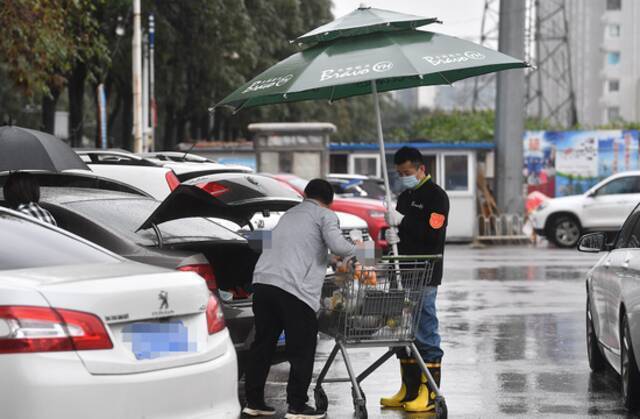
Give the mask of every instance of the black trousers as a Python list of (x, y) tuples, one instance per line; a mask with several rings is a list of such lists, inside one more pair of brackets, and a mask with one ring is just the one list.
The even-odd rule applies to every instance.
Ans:
[(308, 399), (307, 393), (312, 377), (317, 339), (318, 327), (316, 313), (306, 304), (294, 296), (277, 287), (257, 283), (254, 287), (253, 302), (253, 307), (255, 326), (255, 339), (251, 347), (248, 359), (245, 381), (245, 392), (248, 404), (261, 404), (264, 400), (264, 388), (270, 368), (273, 355), (280, 335), (284, 330), (286, 341), (286, 356), (290, 366), (290, 370), (287, 388), (287, 401), (289, 406), (300, 407), (307, 403)]

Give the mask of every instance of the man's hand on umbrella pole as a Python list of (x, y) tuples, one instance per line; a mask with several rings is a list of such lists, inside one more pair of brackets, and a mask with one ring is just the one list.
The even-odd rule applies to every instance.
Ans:
[(405, 216), (397, 211), (398, 210), (393, 209), (389, 209), (385, 214), (385, 219), (388, 224), (393, 227), (398, 227), (402, 221), (403, 217)]
[(395, 227), (392, 226), (386, 230), (385, 234), (385, 238), (388, 244), (388, 245), (392, 246), (397, 244), (401, 241), (400, 240)]

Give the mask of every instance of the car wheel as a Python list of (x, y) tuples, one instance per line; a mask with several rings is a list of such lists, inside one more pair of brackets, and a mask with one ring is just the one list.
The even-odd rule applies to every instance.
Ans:
[(552, 225), (550, 230), (549, 239), (558, 246), (564, 248), (570, 248), (576, 246), (581, 234), (581, 229), (579, 223), (574, 217), (568, 216), (559, 216), (552, 221)]
[(638, 405), (638, 400), (640, 397), (640, 374), (638, 370), (633, 350), (628, 320), (626, 314), (622, 317), (621, 338), (621, 373), (623, 397), (625, 407), (629, 409), (635, 409)]
[(602, 371), (606, 364), (604, 357), (601, 352), (595, 332), (589, 298), (587, 298), (586, 311), (586, 328), (587, 350), (588, 359), (589, 365), (592, 371), (597, 372)]

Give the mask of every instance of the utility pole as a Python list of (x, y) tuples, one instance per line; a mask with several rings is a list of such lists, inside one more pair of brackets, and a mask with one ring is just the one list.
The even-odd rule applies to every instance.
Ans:
[(142, 112), (142, 69), (141, 14), (141, 0), (133, 0), (133, 28), (132, 51), (132, 75), (133, 97), (133, 131), (134, 137), (133, 150), (136, 154), (142, 152), (143, 141)]
[(142, 41), (143, 59), (142, 92), (142, 108), (143, 134), (142, 151), (147, 153), (150, 135), (149, 122), (150, 110), (149, 81), (149, 50), (148, 39), (143, 36)]
[(149, 151), (155, 150), (155, 131), (157, 119), (157, 113), (155, 95), (155, 78), (154, 74), (155, 70), (155, 62), (154, 58), (155, 52), (155, 24), (154, 15), (150, 13), (149, 20), (149, 50), (150, 60), (149, 64), (150, 68), (149, 81), (150, 111), (150, 120), (151, 140), (148, 146)]
[[(525, 110), (525, 75), (523, 69), (516, 69), (500, 72), (497, 76), (496, 121), (495, 131), (496, 139), (496, 194), (498, 206), (503, 213), (521, 214), (524, 206), (523, 197), (523, 141)], [(499, 50), (504, 53), (518, 58), (524, 58), (526, 0), (500, 0), (499, 38)]]

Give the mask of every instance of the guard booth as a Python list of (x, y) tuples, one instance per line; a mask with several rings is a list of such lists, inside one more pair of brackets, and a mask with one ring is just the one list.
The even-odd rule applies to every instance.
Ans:
[[(385, 147), (387, 166), (389, 170), (391, 188), (395, 193), (400, 190), (401, 184), (394, 170), (393, 154), (402, 146), (410, 146), (419, 149), (423, 156), (428, 170), (436, 183), (446, 191), (450, 200), (450, 213), (447, 234), (448, 241), (472, 241), (476, 233), (477, 201), (476, 173), (479, 162), (484, 162), (493, 156), (494, 145), (490, 143), (437, 143), (416, 142), (412, 143), (387, 143)], [(382, 176), (378, 145), (373, 143), (334, 143), (330, 145), (331, 155), (331, 172), (355, 174), (378, 177)], [(491, 162), (485, 166), (494, 167)], [(487, 174), (489, 178), (494, 174)]]
[(255, 123), (248, 126), (249, 131), (253, 134), (253, 139), (257, 170), (258, 172), (279, 173), (290, 173), (306, 179), (325, 177), (329, 171), (329, 149), (330, 135), (336, 132), (336, 125), (329, 123)]

